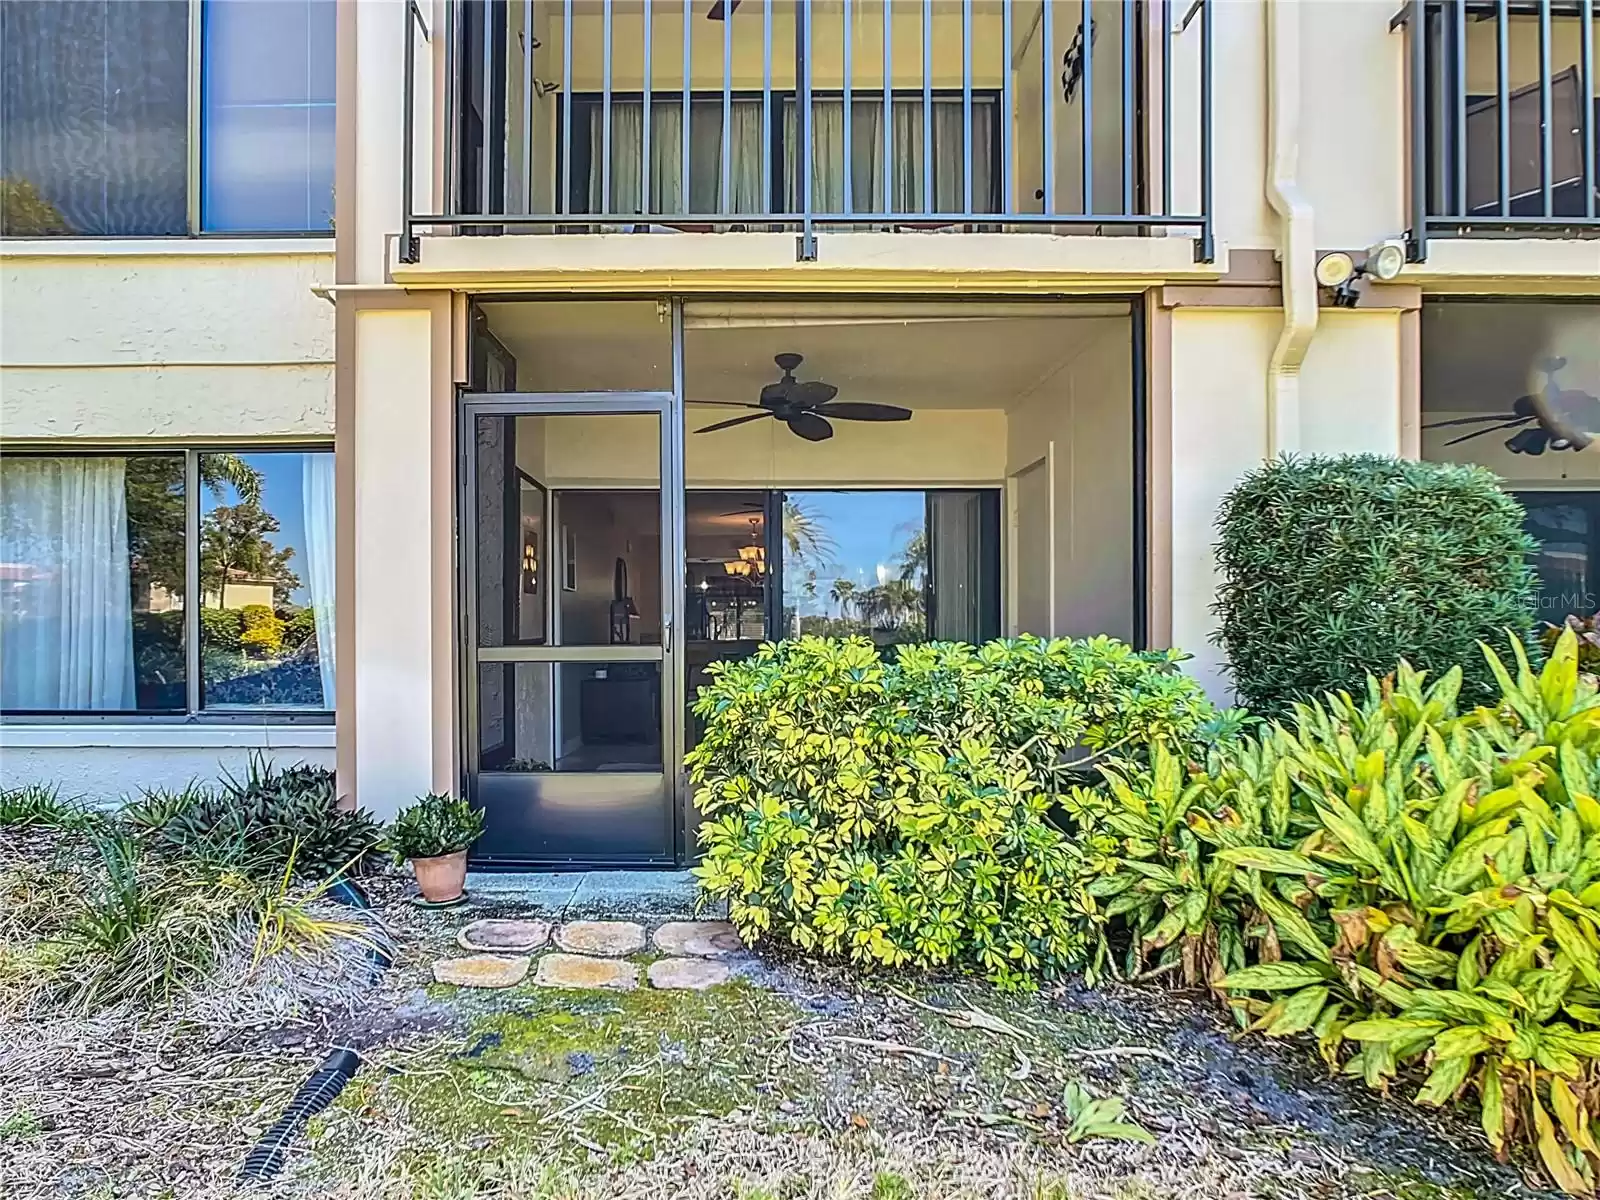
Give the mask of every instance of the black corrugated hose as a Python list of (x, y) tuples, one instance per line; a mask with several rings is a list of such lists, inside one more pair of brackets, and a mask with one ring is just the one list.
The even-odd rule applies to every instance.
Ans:
[[(248, 1154), (241, 1170), (241, 1179), (266, 1181), (282, 1169), (292, 1140), (312, 1117), (328, 1108), (362, 1065), (362, 1058), (353, 1049), (342, 1047), (333, 1050), (299, 1088), (280, 1117)], [(337, 902), (364, 909), (371, 907), (364, 893), (351, 881), (339, 880), (326, 893)], [(375, 942), (370, 951), (374, 982), (392, 962), (392, 951), (384, 942)]]

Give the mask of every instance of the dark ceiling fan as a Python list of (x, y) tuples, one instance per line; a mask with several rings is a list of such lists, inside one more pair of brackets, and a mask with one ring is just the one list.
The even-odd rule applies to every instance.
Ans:
[(781, 353), (774, 360), (783, 373), (781, 380), (762, 387), (758, 403), (702, 402), (756, 410), (752, 413), (720, 422), (695, 431), (699, 433), (713, 432), (769, 417), (783, 421), (793, 433), (809, 441), (820, 442), (833, 436), (833, 427), (827, 418), (874, 422), (908, 421), (912, 415), (910, 409), (886, 404), (833, 401), (839, 389), (822, 381), (797, 381), (793, 373), (804, 359), (798, 353)]
[(1568, 364), (1564, 357), (1550, 357), (1538, 364), (1548, 378), (1541, 392), (1521, 395), (1513, 401), (1508, 413), (1486, 414), (1443, 421), (1424, 426), (1429, 429), (1478, 424), (1484, 426), (1444, 443), (1449, 446), (1489, 434), (1511, 429), (1518, 430), (1503, 443), (1513, 453), (1538, 456), (1549, 450), (1582, 451), (1600, 436), (1600, 398), (1580, 390), (1562, 388), (1554, 376)]

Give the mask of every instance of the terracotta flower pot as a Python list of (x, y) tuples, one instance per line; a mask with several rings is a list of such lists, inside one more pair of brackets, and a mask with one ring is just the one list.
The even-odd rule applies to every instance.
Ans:
[(451, 854), (435, 857), (411, 859), (411, 864), (420, 892), (425, 900), (436, 903), (448, 902), (457, 899), (463, 894), (466, 874), (467, 852), (463, 850)]

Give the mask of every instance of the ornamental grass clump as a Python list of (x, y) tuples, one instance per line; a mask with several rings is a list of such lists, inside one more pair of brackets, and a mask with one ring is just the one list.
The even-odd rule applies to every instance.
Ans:
[(1501, 1158), (1519, 1143), (1533, 1147), (1551, 1178), (1571, 1194), (1592, 1195), (1600, 1168), (1600, 738), (1600, 694), (1579, 672), (1577, 635), (1568, 630), (1538, 673), (1513, 639), (1514, 676), (1487, 645), (1481, 651), (1498, 696), (1490, 706), (1457, 709), (1463, 673), (1453, 669), (1433, 684), (1406, 664), (1382, 681), (1370, 679), (1359, 700), (1341, 692), (1295, 706), (1291, 718), (1259, 735), (1216, 746), (1205, 762), (1158, 746), (1149, 763), (1108, 768), (1109, 790), (1076, 792), (1069, 807), (1086, 844), (1116, 843), (1088, 891), (1105, 905), (1108, 940), (1125, 940), (1129, 969), (1163, 965), (1187, 982), (1208, 985), (1252, 1032), (1312, 1039), (1329, 1065), (1380, 1089), (1398, 1088), (1420, 1105), (1469, 1103)]
[(1462, 666), (1464, 697), (1473, 704), (1492, 699), (1496, 683), (1476, 648), (1481, 640), (1506, 651), (1508, 632), (1531, 642), (1536, 589), (1528, 558), (1534, 543), (1523, 530), (1524, 510), (1483, 467), (1357, 455), (1330, 458), (1278, 459), (1251, 472), (1224, 500), (1218, 513), (1218, 634), (1241, 702), (1259, 715), (1286, 715), (1296, 701), (1338, 689), (1359, 693), (1368, 673), (1385, 674), (1403, 657), (1418, 669), (1439, 673)]
[(1079, 642), (1028, 637), (976, 646), (942, 643), (903, 646), (888, 664), (868, 640), (807, 638), (764, 646), (748, 660), (715, 664), (694, 708), (706, 732), (687, 760), (704, 820), (699, 834), (706, 858), (696, 871), (707, 894), (729, 900), (731, 918), (747, 941), (775, 935), (808, 952), (886, 966), (969, 963), (1009, 986), (1083, 966), (1094, 969), (1096, 904), (1085, 889), (1088, 856), (1110, 852), (1109, 838), (1079, 842), (1053, 823), (1052, 813), (1070, 786), (1069, 761), (1081, 748), (1143, 752), (1151, 729), (1180, 742), (1193, 740), (1216, 714), (1196, 684), (1178, 674), (1178, 654), (1138, 653), (1109, 637)]

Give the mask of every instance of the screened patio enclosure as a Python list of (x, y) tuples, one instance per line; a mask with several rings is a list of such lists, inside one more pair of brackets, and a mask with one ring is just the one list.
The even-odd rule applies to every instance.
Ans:
[(866, 636), (883, 649), (926, 638), (976, 641), (1019, 632), (1140, 636), (1142, 543), (1133, 308), (1123, 300), (1023, 304), (773, 301), (589, 301), (484, 298), (473, 309), (472, 387), (460, 396), (460, 592), (468, 636), (461, 650), (465, 786), (489, 816), (480, 856), (486, 863), (671, 863), (693, 855), (693, 817), (680, 760), (700, 735), (692, 702), (712, 663), (751, 654), (763, 641), (804, 634)]

